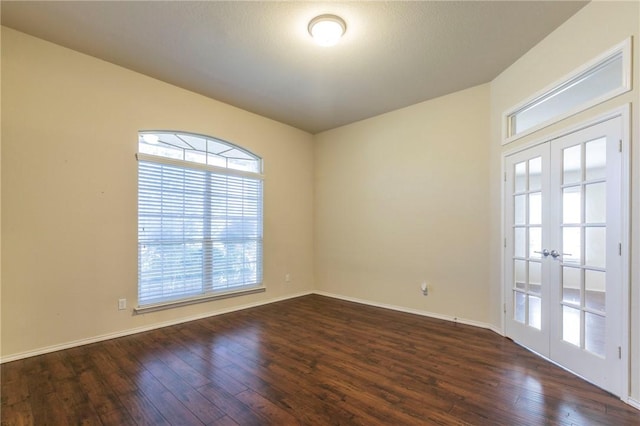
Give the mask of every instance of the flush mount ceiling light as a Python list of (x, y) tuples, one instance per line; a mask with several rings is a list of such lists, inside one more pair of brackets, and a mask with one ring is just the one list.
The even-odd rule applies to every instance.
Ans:
[(318, 44), (322, 46), (331, 46), (335, 45), (346, 31), (346, 24), (344, 20), (336, 15), (326, 14), (315, 17), (309, 22), (308, 31), (315, 41)]

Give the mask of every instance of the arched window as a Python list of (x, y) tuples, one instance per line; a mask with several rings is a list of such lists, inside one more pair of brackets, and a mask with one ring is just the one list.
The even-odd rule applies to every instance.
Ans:
[(262, 291), (262, 272), (263, 182), (261, 158), (242, 148), (215, 138), (183, 132), (155, 131), (140, 131), (138, 141), (138, 304), (137, 312), (153, 310), (238, 294)]

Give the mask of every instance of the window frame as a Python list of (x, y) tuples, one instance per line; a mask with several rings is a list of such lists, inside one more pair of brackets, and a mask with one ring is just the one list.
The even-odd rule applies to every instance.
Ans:
[[(231, 150), (239, 151), (255, 160), (258, 172), (243, 170), (200, 163), (139, 152), (135, 155), (138, 162), (138, 273), (137, 285), (138, 305), (133, 312), (138, 314), (220, 299), (262, 292), (266, 291), (263, 274), (264, 270), (263, 236), (264, 214), (264, 187), (263, 162), (262, 158), (246, 149), (220, 139), (188, 132), (149, 130), (138, 132), (138, 149), (143, 143), (143, 136), (148, 134), (163, 135), (185, 135), (196, 138), (203, 138), (218, 145), (225, 145)], [(257, 250), (256, 281), (228, 284), (224, 287), (213, 286), (213, 281), (208, 283), (207, 277), (214, 269), (212, 252), (207, 255), (206, 245), (218, 241), (212, 236), (205, 237), (209, 225), (205, 222), (213, 223), (212, 213), (207, 213), (215, 196), (208, 183), (203, 183), (204, 198), (202, 202), (202, 224), (201, 238), (202, 250), (199, 258), (202, 265), (200, 288), (188, 293), (178, 291), (176, 297), (157, 298), (141, 305), (142, 266), (142, 245), (149, 244), (148, 240), (141, 240), (141, 218), (148, 216), (141, 216), (141, 172), (142, 163), (146, 168), (155, 167), (163, 174), (165, 167), (186, 171), (190, 173), (205, 172), (202, 176), (203, 182), (210, 182), (231, 178), (236, 181), (240, 180), (257, 181), (258, 198), (248, 198), (255, 205), (258, 221), (255, 236), (242, 236), (241, 243), (256, 242), (258, 245)], [(228, 199), (224, 207), (224, 217), (229, 218)], [(228, 181), (223, 188), (227, 196), (232, 184)], [(160, 245), (167, 237), (160, 234), (157, 240)], [(161, 187), (156, 195), (161, 196), (167, 188)], [(245, 223), (246, 218), (243, 213), (241, 223)], [(185, 191), (182, 197), (190, 195)], [(164, 227), (159, 232), (164, 233)], [(180, 258), (183, 263), (186, 258)], [(211, 146), (207, 142), (204, 146)]]
[[(502, 145), (508, 144), (558, 122), (618, 96), (631, 90), (632, 86), (632, 74), (631, 37), (629, 37), (572, 72), (506, 111), (502, 115)], [(560, 91), (588, 75), (618, 55), (622, 57), (622, 80), (620, 86), (608, 92), (579, 104), (567, 110), (518, 133), (514, 133), (512, 118), (519, 113), (535, 105), (546, 98), (550, 99)]]

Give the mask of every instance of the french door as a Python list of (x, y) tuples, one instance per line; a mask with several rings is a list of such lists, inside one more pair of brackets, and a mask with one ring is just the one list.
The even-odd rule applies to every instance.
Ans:
[(622, 118), (617, 117), (506, 157), (505, 208), (506, 239), (505, 250), (505, 327), (507, 336), (616, 395), (622, 395), (623, 372), (621, 359), (623, 314), (622, 273), (622, 160), (621, 147)]

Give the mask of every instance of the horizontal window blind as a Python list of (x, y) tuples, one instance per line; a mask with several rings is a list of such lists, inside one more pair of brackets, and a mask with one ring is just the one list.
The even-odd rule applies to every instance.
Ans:
[(180, 300), (207, 294), (260, 286), (262, 282), (262, 205), (263, 183), (260, 177), (239, 176), (200, 168), (176, 165), (174, 160), (171, 164), (161, 161), (149, 161), (139, 160), (138, 232), (139, 268), (138, 302), (140, 306)]

